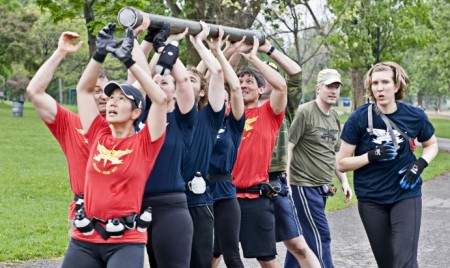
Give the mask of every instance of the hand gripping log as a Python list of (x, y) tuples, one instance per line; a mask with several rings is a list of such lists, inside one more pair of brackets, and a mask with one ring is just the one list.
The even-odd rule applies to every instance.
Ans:
[[(188, 27), (188, 34), (195, 35), (201, 31), (201, 26), (199, 22), (159, 15), (149, 14), (132, 7), (124, 7), (119, 12), (117, 17), (119, 24), (126, 28), (130, 27), (135, 28), (141, 24), (143, 16), (148, 16), (150, 20), (150, 24), (149, 28), (161, 28), (163, 22), (165, 21), (170, 23), (171, 33), (181, 33)], [(227, 26), (223, 26), (225, 36), (229, 35), (229, 41), (235, 42), (241, 40), (243, 36), (246, 36), (246, 43), (252, 44), (254, 36), (259, 40), (259, 44), (264, 44), (265, 40), (265, 36), (262, 31), (241, 29)], [(215, 38), (218, 37), (218, 30), (219, 26), (214, 24), (207, 24), (210, 28), (209, 37)]]

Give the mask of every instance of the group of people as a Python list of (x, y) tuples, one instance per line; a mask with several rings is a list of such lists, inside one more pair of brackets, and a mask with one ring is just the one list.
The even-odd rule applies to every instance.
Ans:
[[(115, 25), (110, 23), (97, 34), (97, 49), (77, 84), (78, 115), (64, 108), (45, 92), (62, 60), (80, 48), (79, 34), (64, 31), (59, 40), (58, 48), (41, 67), (30, 82), (27, 92), (41, 118), (58, 141), (66, 157), (74, 199), (69, 208), (70, 243), (61, 267), (217, 267), (222, 256), (227, 267), (244, 267), (240, 254), (241, 247), (245, 258), (256, 258), (262, 267), (278, 267), (276, 242), (284, 242), (288, 250), (284, 267), (333, 267), (330, 244), (331, 236), (325, 212), (326, 201), (337, 189), (331, 182), (334, 173), (340, 181), (346, 202), (353, 197), (345, 172), (355, 170), (354, 182), (360, 215), (379, 267), (417, 267), (417, 250), (421, 213), (421, 173), (438, 152), (433, 128), (422, 110), (400, 102), (407, 92), (409, 80), (403, 69), (393, 62), (377, 63), (367, 74), (366, 87), (374, 102), (358, 108), (350, 117), (342, 130), (338, 114), (332, 108), (337, 102), (342, 84), (340, 73), (333, 69), (324, 69), (318, 74), (314, 100), (300, 105), (302, 67), (266, 41), (262, 45), (255, 37), (252, 45), (245, 43), (245, 36), (240, 42), (228, 42), (221, 27), (218, 38), (208, 38), (210, 28), (203, 21), (201, 32), (188, 38), (202, 59), (198, 66), (185, 66), (178, 58), (178, 45), (188, 32), (170, 35), (170, 25), (164, 23), (160, 29), (149, 28), (148, 17), (135, 29), (126, 29), (126, 37), (119, 39), (115, 37)], [(110, 82), (103, 70), (103, 63), (109, 53), (122, 62), (128, 71), (127, 83)], [(417, 161), (413, 153), (415, 139), (423, 144), (422, 156)], [(274, 62), (265, 62), (258, 57), (258, 52), (267, 54)], [(252, 65), (235, 70), (241, 58)], [(146, 33), (140, 45), (136, 35)], [(286, 80), (279, 71), (280, 67), (286, 75)]]

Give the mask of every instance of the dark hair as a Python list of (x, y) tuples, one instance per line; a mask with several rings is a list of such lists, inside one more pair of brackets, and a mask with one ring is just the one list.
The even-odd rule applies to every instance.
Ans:
[(393, 79), (395, 86), (400, 89), (395, 93), (395, 100), (402, 100), (407, 94), (410, 82), (408, 76), (403, 68), (398, 64), (394, 62), (382, 62), (374, 65), (368, 72), (365, 79), (365, 87), (368, 93), (372, 100), (375, 100), (372, 90), (372, 74), (376, 72), (389, 71), (390, 69), (393, 73)]
[(98, 78), (107, 78), (107, 73), (105, 69), (101, 69), (99, 73)]
[(265, 80), (263, 76), (260, 72), (260, 71), (254, 68), (246, 66), (243, 66), (237, 73), (237, 75), (239, 78), (244, 76), (245, 75), (249, 75), (254, 77), (257, 83), (258, 88), (259, 87), (261, 87), (265, 86)]

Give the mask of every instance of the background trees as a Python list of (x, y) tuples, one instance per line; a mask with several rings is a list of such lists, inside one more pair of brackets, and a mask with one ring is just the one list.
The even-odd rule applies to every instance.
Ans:
[[(449, 2), (436, 0), (309, 0), (223, 0), (219, 1), (205, 0), (131, 0), (115, 1), (93, 0), (0, 0), (0, 10), (4, 16), (0, 17), (0, 74), (3, 78), (0, 84), (0, 91), (7, 91), (8, 96), (21, 92), (40, 64), (54, 51), (59, 34), (66, 29), (80, 33), (87, 44), (82, 51), (66, 59), (56, 75), (55, 80), (50, 87), (50, 92), (56, 99), (63, 101), (68, 99), (68, 89), (75, 86), (78, 78), (95, 48), (95, 36), (99, 29), (108, 22), (115, 21), (118, 11), (125, 6), (133, 6), (146, 12), (241, 28), (257, 28), (263, 30), (272, 43), (302, 65), (305, 101), (314, 97), (313, 91), (317, 72), (324, 67), (337, 68), (343, 75), (344, 85), (341, 96), (353, 96), (353, 109), (366, 101), (363, 85), (364, 74), (371, 65), (379, 61), (392, 60), (401, 63), (410, 75), (412, 82), (411, 92), (417, 95), (417, 101), (421, 106), (440, 109), (445, 103), (450, 83), (448, 75), (450, 53), (448, 32), (450, 15)], [(197, 64), (200, 58), (187, 41), (180, 45), (183, 60), (189, 64)], [(106, 59), (110, 78), (120, 80), (126, 78), (123, 69), (116, 61)], [(411, 96), (407, 101), (416, 101)]]

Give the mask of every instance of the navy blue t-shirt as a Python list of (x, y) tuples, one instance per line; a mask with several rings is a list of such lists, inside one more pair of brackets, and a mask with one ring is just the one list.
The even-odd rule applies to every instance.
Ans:
[[(382, 204), (390, 204), (404, 199), (421, 196), (421, 181), (417, 184), (415, 188), (406, 190), (401, 188), (399, 183), (403, 176), (398, 174), (399, 170), (417, 159), (410, 149), (409, 141), (404, 138), (401, 134), (394, 130), (395, 136), (400, 147), (396, 159), (389, 161), (375, 161), (364, 166), (354, 171), (354, 184), (355, 192), (359, 200), (364, 201), (369, 201)], [(368, 109), (369, 103), (360, 107), (353, 112), (345, 124), (341, 135), (341, 139), (349, 144), (356, 145), (355, 152), (355, 157), (364, 154), (371, 150), (375, 149), (375, 146), (391, 141), (391, 137), (383, 120), (373, 110), (373, 135), (370, 134), (368, 128)], [(428, 140), (434, 135), (434, 129), (423, 110), (419, 108), (397, 101), (397, 110), (391, 114), (386, 114), (386, 116), (411, 138), (416, 138), (420, 143)]]
[[(196, 172), (200, 171), (205, 180), (208, 172), (210, 158), (212, 150), (216, 141), (218, 132), (223, 122), (225, 114), (225, 106), (218, 112), (214, 112), (211, 107), (208, 105), (199, 111), (195, 124), (193, 138), (184, 162), (182, 168), (183, 177), (186, 183), (192, 180)], [(213, 200), (207, 183), (206, 192), (203, 194), (195, 194), (188, 190), (185, 191), (187, 196), (188, 206), (191, 207), (209, 205), (213, 205)]]
[[(245, 123), (245, 114), (238, 121), (231, 113), (226, 118), (218, 134), (216, 143), (211, 154), (209, 169), (209, 175), (230, 175), (237, 157), (237, 152), (240, 145)], [(231, 181), (215, 181), (210, 183), (209, 187), (214, 201), (236, 197), (236, 188)]]
[(192, 141), (192, 137), (195, 120), (197, 116), (197, 111), (195, 103), (192, 108), (188, 113), (184, 114), (181, 113), (177, 105), (175, 105), (175, 110), (167, 114), (166, 136), (162, 147), (158, 155), (145, 187), (145, 191), (144, 195), (148, 196), (166, 193), (179, 192), (184, 192), (185, 188), (185, 183), (182, 176), (181, 167), (182, 162), (187, 152), (188, 147)]

